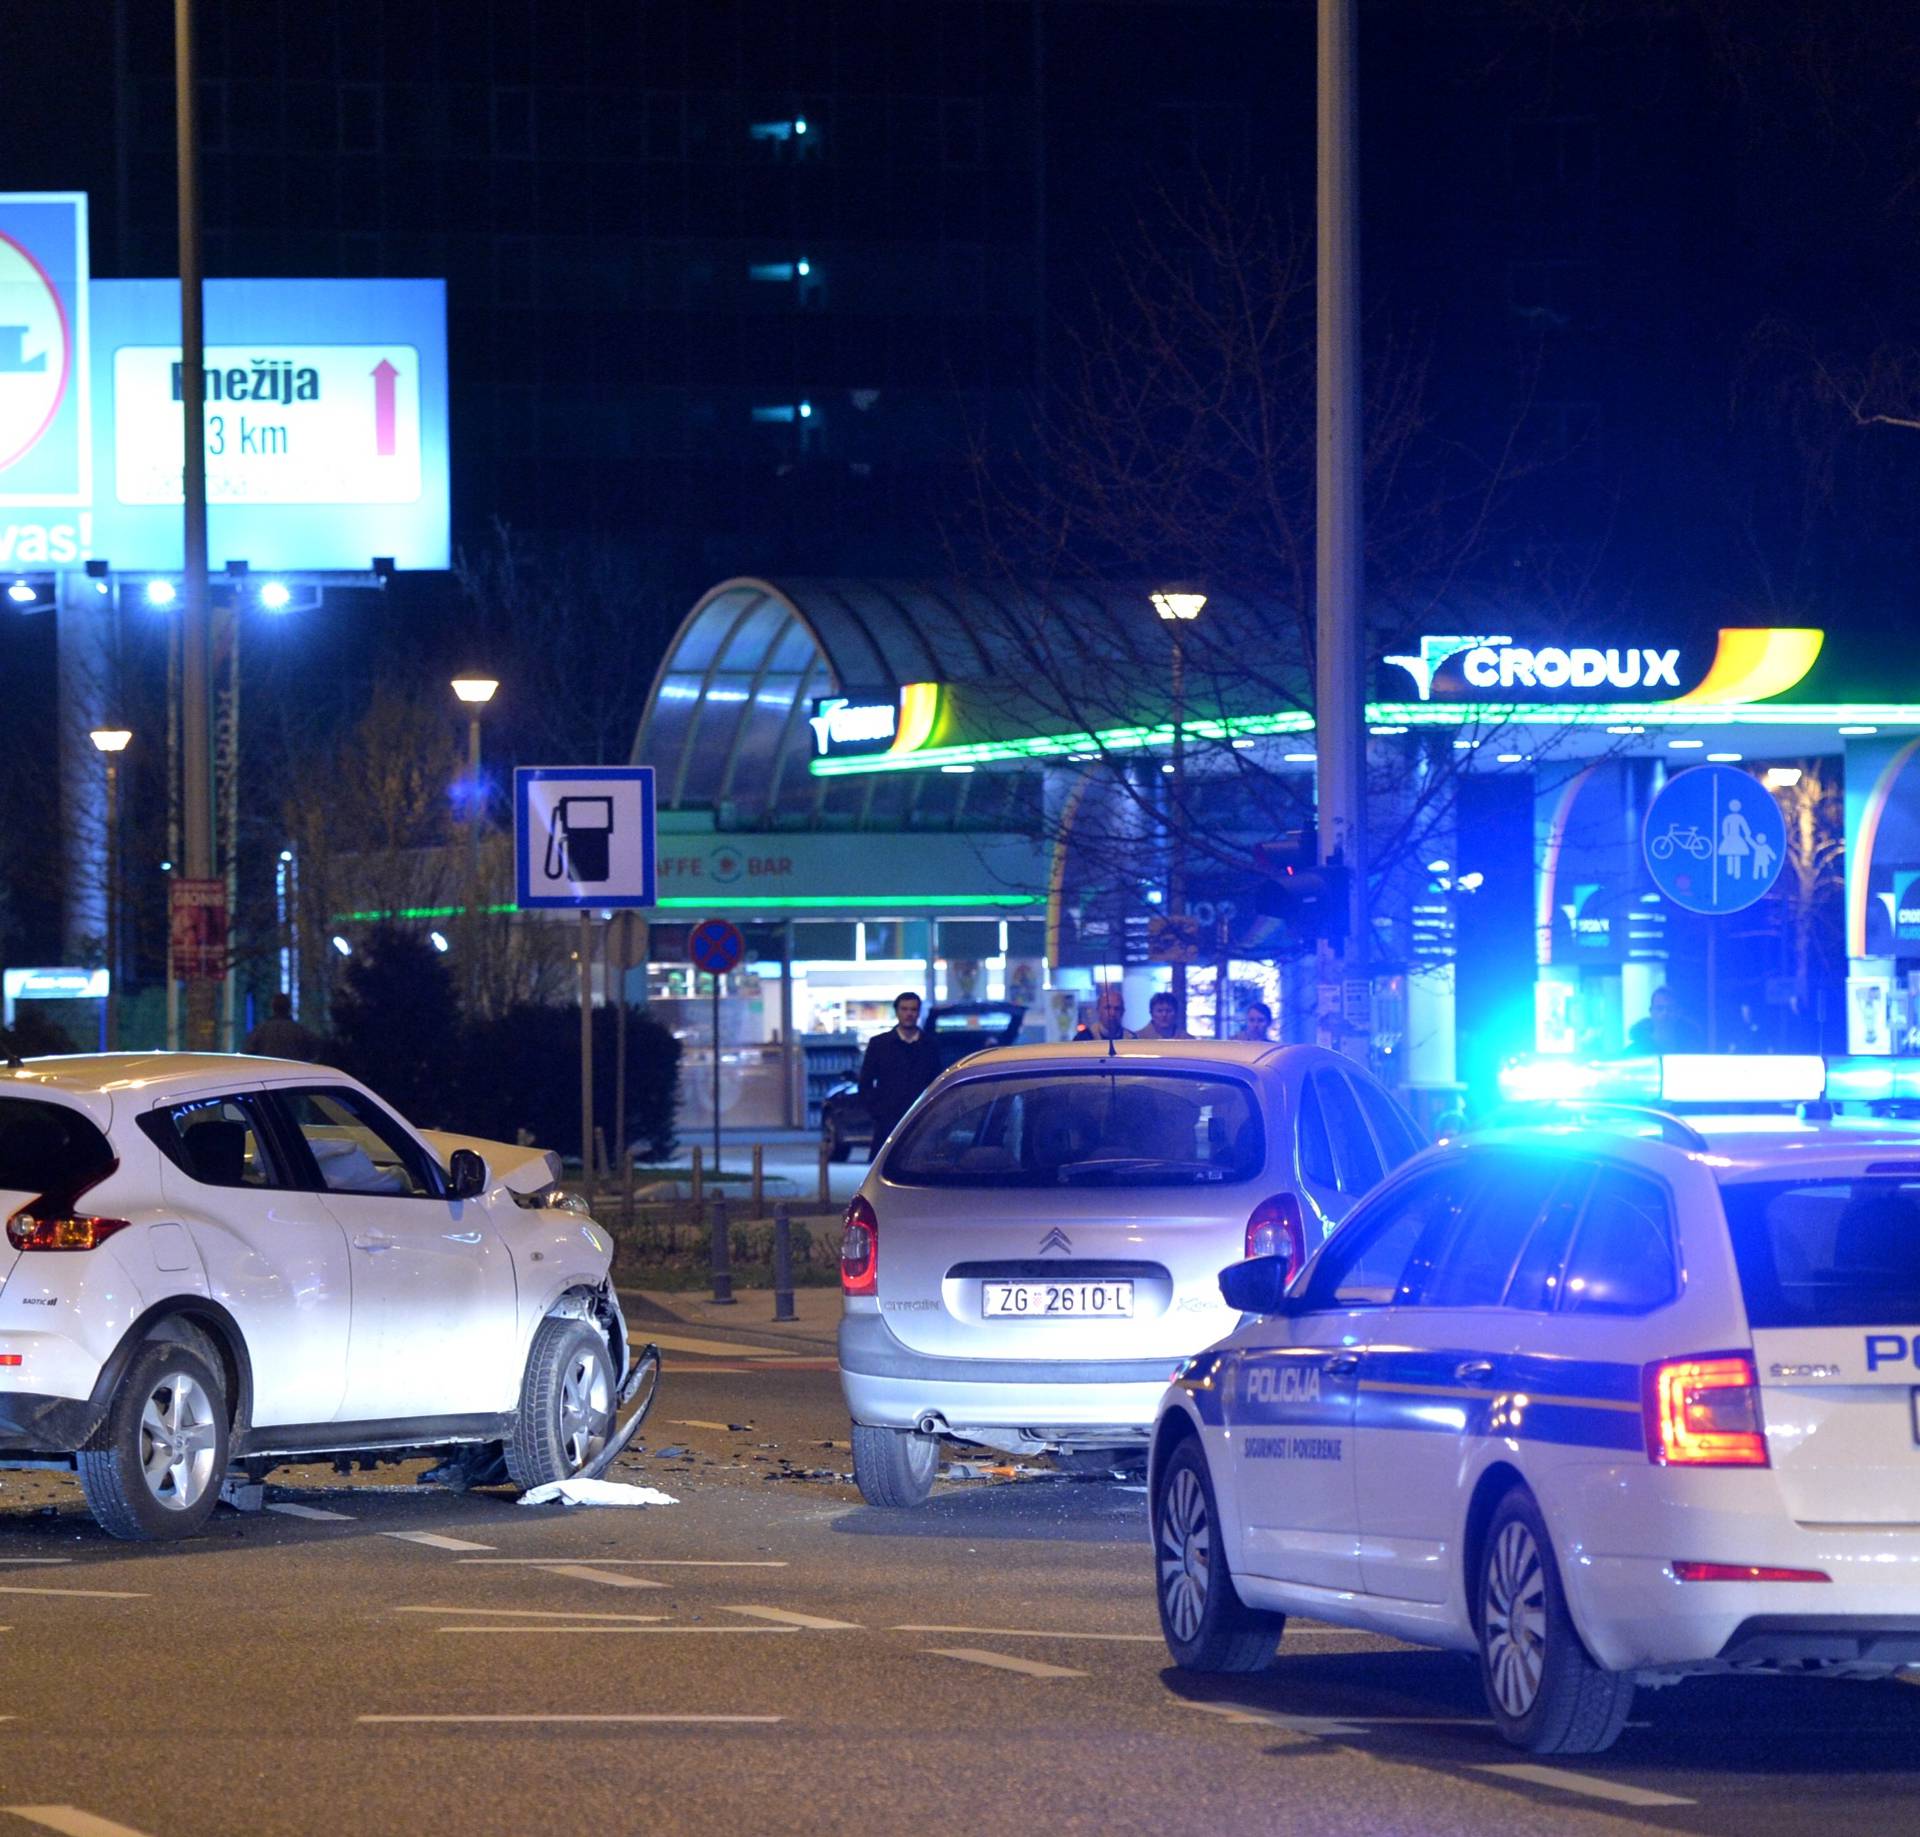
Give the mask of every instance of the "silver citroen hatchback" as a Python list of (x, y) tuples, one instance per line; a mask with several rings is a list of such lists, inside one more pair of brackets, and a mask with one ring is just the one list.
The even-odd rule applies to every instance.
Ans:
[(889, 1138), (847, 1211), (840, 1256), (844, 1304), (837, 1358), (851, 1419), (856, 1482), (870, 1504), (909, 1507), (928, 1497), (943, 1438), (1023, 1455), (1047, 1452), (1100, 1463), (1143, 1461), (1157, 1404), (1175, 1364), (1213, 1342), (1235, 1324), (1219, 1292), (1218, 1271), (1245, 1256), (1286, 1251), (1299, 1261), (1370, 1187), (1424, 1144), (1417, 1128), (1377, 1081), (1350, 1060), (1312, 1046), (1194, 1040), (1005, 1047), (975, 1054), (938, 1078)]

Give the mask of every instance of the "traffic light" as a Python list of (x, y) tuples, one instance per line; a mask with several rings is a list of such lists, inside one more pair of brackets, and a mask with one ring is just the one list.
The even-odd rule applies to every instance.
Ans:
[(1284, 841), (1255, 845), (1254, 862), (1261, 875), (1255, 886), (1254, 907), (1262, 916), (1278, 920), (1300, 939), (1325, 940), (1337, 948), (1345, 943), (1349, 921), (1349, 870), (1337, 856), (1325, 862), (1319, 861), (1317, 832), (1311, 824)]

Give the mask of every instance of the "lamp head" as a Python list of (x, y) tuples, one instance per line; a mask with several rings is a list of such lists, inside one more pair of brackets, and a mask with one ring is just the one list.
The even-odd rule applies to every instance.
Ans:
[(458, 699), (464, 703), (474, 706), (484, 706), (492, 700), (499, 687), (498, 680), (475, 671), (463, 673), (452, 680), (451, 686)]
[(96, 748), (104, 754), (117, 754), (128, 746), (132, 737), (131, 731), (119, 728), (99, 728), (91, 731), (89, 737)]
[(1158, 616), (1164, 621), (1191, 622), (1197, 618), (1207, 602), (1207, 595), (1196, 591), (1170, 588), (1152, 593), (1151, 599)]

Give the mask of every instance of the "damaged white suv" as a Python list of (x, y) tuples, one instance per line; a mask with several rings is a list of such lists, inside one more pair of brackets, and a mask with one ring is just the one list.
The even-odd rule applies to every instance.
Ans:
[(531, 1486), (601, 1469), (617, 1450), (615, 1424), (640, 1375), (611, 1282), (609, 1235), (556, 1193), (557, 1162), (538, 1151), (415, 1133), (360, 1084), (320, 1066), (237, 1056), (116, 1054), (13, 1062), (0, 1081), (0, 1465), (75, 1468), (95, 1519), (116, 1537), (146, 1539), (191, 1535), (210, 1515), (230, 1474), (256, 1481), (276, 1465), (326, 1456), (387, 1459), (444, 1450), (461, 1477)]

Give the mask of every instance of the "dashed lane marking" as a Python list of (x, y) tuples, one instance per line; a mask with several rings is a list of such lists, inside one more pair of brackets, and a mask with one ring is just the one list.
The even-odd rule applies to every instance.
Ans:
[(518, 1620), (557, 1620), (568, 1622), (582, 1621), (632, 1623), (663, 1621), (669, 1617), (663, 1615), (625, 1614), (585, 1611), (543, 1610), (508, 1608), (482, 1608), (470, 1606), (405, 1605), (393, 1608), (395, 1613), (418, 1614), (435, 1614), (457, 1618), (463, 1616), (484, 1616)]
[(1475, 1765), (1472, 1771), (1628, 1806), (1644, 1808), (1689, 1806), (1698, 1802), (1692, 1799), (1635, 1786), (1619, 1781), (1536, 1764)]
[(1247, 1704), (1172, 1699), (1181, 1706), (1239, 1723), (1279, 1728), (1294, 1734), (1323, 1738), (1358, 1737), (1377, 1727), (1490, 1727), (1487, 1717), (1318, 1717), (1285, 1713)]
[(612, 1570), (587, 1564), (556, 1562), (536, 1566), (544, 1573), (614, 1587), (630, 1589), (658, 1589), (666, 1587), (665, 1583), (651, 1579), (622, 1574)]
[(9, 1805), (0, 1808), (9, 1815), (71, 1837), (145, 1837), (132, 1827), (104, 1818), (69, 1805)]
[(302, 1519), (317, 1521), (353, 1521), (354, 1515), (292, 1502), (274, 1502), (265, 1506), (267, 1511)]
[[(550, 1626), (513, 1625), (467, 1626), (443, 1626), (437, 1630), (443, 1634), (479, 1634), (512, 1635), (548, 1634), (570, 1635), (603, 1634), (766, 1635), (793, 1633), (797, 1628), (772, 1625), (740, 1626), (605, 1624), (565, 1624)], [(567, 1621), (584, 1620), (586, 1616), (564, 1616)]]
[(1105, 1632), (1080, 1632), (1058, 1629), (1019, 1629), (996, 1627), (988, 1628), (923, 1624), (902, 1624), (888, 1630), (912, 1633), (1095, 1641), (1161, 1644), (1161, 1634)]
[(387, 1531), (379, 1534), (387, 1537), (445, 1551), (467, 1552), (492, 1550), (493, 1546), (428, 1532), (410, 1531)]
[(863, 1630), (860, 1624), (772, 1607), (749, 1605), (726, 1605), (722, 1611), (756, 1618), (800, 1629), (819, 1630)]
[[(644, 1342), (656, 1345), (665, 1351), (677, 1351), (724, 1358), (741, 1359), (756, 1363), (784, 1363), (794, 1358), (793, 1354), (770, 1349), (762, 1349), (734, 1342), (723, 1342), (687, 1337), (671, 1337), (651, 1333)], [(630, 1337), (630, 1343), (639, 1344), (643, 1342)]]
[(361, 1715), (355, 1719), (359, 1724), (633, 1724), (760, 1725), (780, 1724), (785, 1718), (777, 1715), (694, 1713), (448, 1714), (389, 1714)]
[(145, 1592), (139, 1592), (47, 1587), (33, 1587), (22, 1585), (0, 1585), (0, 1594), (8, 1595), (61, 1597), (124, 1600), (150, 1598)]
[(1063, 1678), (1081, 1678), (1089, 1675), (1083, 1671), (1045, 1664), (1034, 1661), (974, 1648), (925, 1648), (929, 1654), (1044, 1679)]
[[(785, 1560), (677, 1559), (596, 1558), (591, 1559), (596, 1567), (651, 1567), (744, 1568), (768, 1569), (789, 1567)], [(459, 1559), (461, 1564), (483, 1565), (547, 1567), (570, 1559), (553, 1557), (541, 1558), (468, 1557)]]

